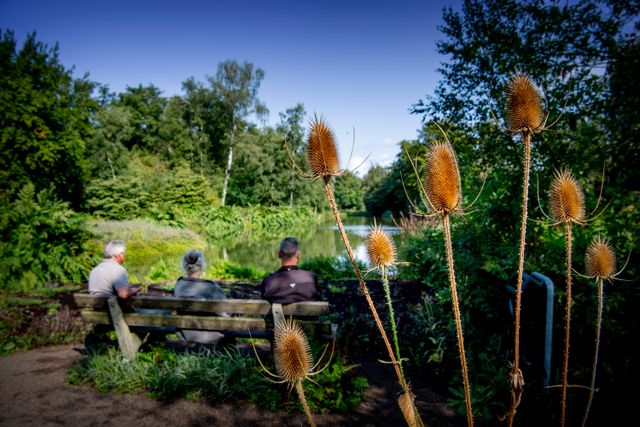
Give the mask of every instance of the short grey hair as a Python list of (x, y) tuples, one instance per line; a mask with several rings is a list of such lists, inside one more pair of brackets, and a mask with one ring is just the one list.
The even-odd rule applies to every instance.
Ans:
[(280, 244), (279, 252), (280, 256), (286, 258), (290, 258), (294, 256), (299, 250), (300, 242), (294, 237), (285, 237)]
[(126, 248), (126, 244), (124, 240), (109, 240), (105, 245), (103, 250), (103, 254), (105, 259), (113, 258), (121, 254), (125, 253)]
[(181, 261), (181, 265), (183, 270), (188, 274), (204, 270), (206, 266), (206, 262), (204, 256), (202, 252), (198, 250), (188, 250), (184, 255)]

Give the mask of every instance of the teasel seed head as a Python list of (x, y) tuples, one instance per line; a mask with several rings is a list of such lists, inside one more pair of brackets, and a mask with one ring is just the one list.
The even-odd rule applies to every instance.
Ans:
[(455, 153), (450, 143), (446, 142), (436, 142), (432, 143), (426, 158), (424, 186), (428, 200), (435, 211), (443, 213), (448, 213), (454, 211), (459, 207), (461, 199), (461, 184), (459, 171)]
[(313, 178), (321, 177), (334, 176), (339, 174), (339, 159), (334, 134), (324, 119), (314, 116), (309, 132), (308, 139), (308, 156)]
[(507, 89), (507, 112), (506, 117), (510, 131), (515, 133), (524, 132), (534, 133), (540, 130), (543, 125), (544, 117), (541, 98), (532, 80), (526, 74), (515, 74), (509, 83)]
[(595, 278), (608, 279), (615, 275), (616, 265), (616, 257), (609, 243), (598, 235), (587, 248), (585, 259), (586, 271), (587, 276)]
[(385, 269), (395, 264), (396, 256), (396, 249), (392, 237), (380, 227), (377, 226), (372, 228), (366, 240), (366, 246), (372, 268)]
[(283, 379), (292, 384), (305, 378), (312, 368), (312, 356), (309, 344), (306, 336), (299, 323), (290, 318), (280, 322), (276, 325), (274, 330), (275, 340), (275, 346), (274, 355), (276, 370)]
[(576, 222), (580, 223), (584, 218), (585, 212), (584, 193), (580, 185), (569, 170), (562, 170), (555, 172), (550, 188), (550, 199), (551, 215), (556, 221), (563, 222)]

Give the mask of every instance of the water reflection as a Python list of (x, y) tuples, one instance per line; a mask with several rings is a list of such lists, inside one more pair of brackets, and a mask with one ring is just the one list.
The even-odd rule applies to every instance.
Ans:
[[(239, 236), (237, 240), (223, 243), (214, 241), (209, 242), (209, 246), (205, 254), (210, 261), (221, 259), (241, 265), (252, 264), (261, 269), (272, 271), (280, 267), (277, 255), (279, 243), (287, 234), (282, 235), (256, 242)], [(335, 223), (326, 223), (314, 227), (299, 235), (294, 235), (301, 241), (301, 250), (303, 259), (318, 256), (346, 256), (346, 252), (339, 232)], [(345, 219), (345, 229), (356, 257), (367, 265), (368, 261), (364, 241), (370, 230), (373, 222), (370, 218), (358, 217)], [(396, 246), (398, 243), (399, 230), (390, 221), (383, 220), (381, 225), (396, 241)]]

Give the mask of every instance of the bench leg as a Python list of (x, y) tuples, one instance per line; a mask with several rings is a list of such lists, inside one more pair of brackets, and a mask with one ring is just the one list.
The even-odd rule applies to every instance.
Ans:
[(135, 359), (142, 342), (138, 336), (130, 331), (129, 327), (125, 321), (122, 311), (115, 296), (109, 298), (108, 303), (114, 328), (117, 334), (119, 347), (127, 359), (131, 360)]

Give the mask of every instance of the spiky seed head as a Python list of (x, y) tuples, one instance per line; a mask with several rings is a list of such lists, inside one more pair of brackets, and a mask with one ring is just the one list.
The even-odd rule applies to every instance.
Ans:
[(334, 134), (324, 119), (314, 116), (309, 132), (308, 139), (308, 157), (312, 173), (314, 177), (336, 176), (339, 172), (339, 159)]
[(590, 244), (587, 249), (585, 258), (586, 270), (587, 276), (595, 278), (609, 279), (615, 274), (616, 264), (616, 257), (608, 241), (603, 239), (598, 236)]
[(459, 170), (455, 153), (450, 143), (446, 141), (444, 142), (434, 142), (431, 146), (426, 158), (424, 187), (426, 192), (427, 197), (433, 208), (436, 212), (447, 213), (453, 211), (458, 208), (461, 198), (461, 186)]
[(274, 336), (275, 346), (274, 355), (276, 370), (283, 379), (290, 383), (294, 383), (303, 380), (312, 368), (312, 356), (309, 344), (306, 336), (299, 323), (290, 318), (283, 321), (278, 322), (274, 329)]
[(544, 119), (541, 98), (532, 80), (526, 74), (516, 74), (510, 81), (507, 87), (507, 112), (506, 116), (509, 128), (509, 130), (515, 133), (522, 132), (529, 132), (533, 133), (541, 129)]
[(584, 194), (580, 185), (569, 170), (562, 170), (555, 172), (550, 188), (550, 205), (552, 217), (557, 221), (562, 222), (580, 222), (584, 219), (585, 211)]
[(372, 267), (382, 269), (388, 268), (395, 263), (396, 255), (396, 249), (392, 237), (380, 227), (376, 225), (370, 232), (366, 240), (366, 247)]

